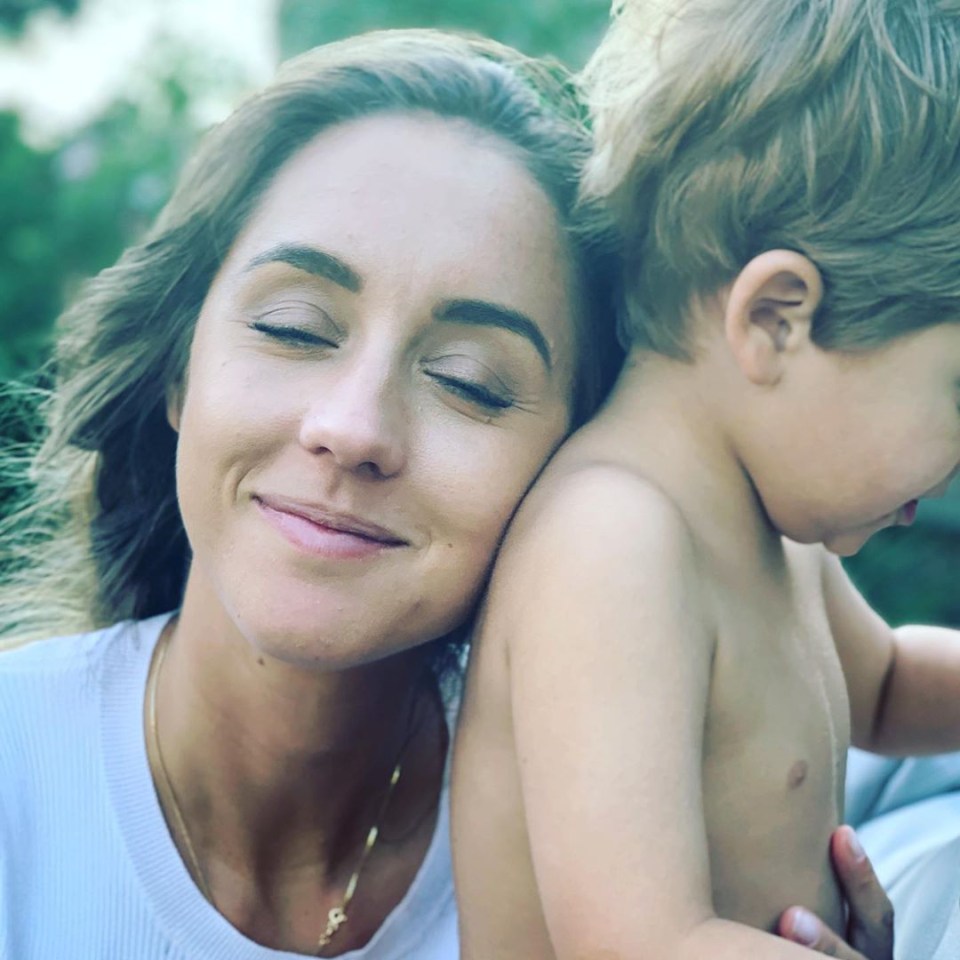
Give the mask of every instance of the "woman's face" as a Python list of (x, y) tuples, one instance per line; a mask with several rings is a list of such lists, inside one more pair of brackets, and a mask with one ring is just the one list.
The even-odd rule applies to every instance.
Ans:
[(211, 285), (196, 326), (185, 385), (170, 402), (170, 420), (179, 433), (177, 474), (180, 505), (194, 555), (186, 601), (233, 623), (260, 651), (291, 662), (336, 667), (369, 661), (441, 636), (463, 621), (475, 599), (504, 526), (535, 474), (565, 433), (573, 382), (575, 302), (568, 252), (550, 200), (506, 144), (462, 122), (423, 116), (384, 115), (341, 124), (319, 135), (281, 168)]

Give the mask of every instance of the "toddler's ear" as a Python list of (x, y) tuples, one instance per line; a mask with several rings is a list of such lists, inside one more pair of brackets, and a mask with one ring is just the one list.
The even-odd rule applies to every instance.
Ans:
[(752, 259), (737, 276), (729, 289), (724, 316), (724, 333), (735, 360), (746, 377), (756, 385), (772, 385), (779, 381), (790, 355), (810, 343), (810, 328), (816, 310), (822, 300), (823, 288), (819, 270), (811, 260), (801, 254), (786, 250), (769, 250)]

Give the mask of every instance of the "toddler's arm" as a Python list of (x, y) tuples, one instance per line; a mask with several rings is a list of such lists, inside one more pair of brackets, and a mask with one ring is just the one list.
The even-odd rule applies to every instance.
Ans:
[(824, 593), (829, 619), (848, 685), (853, 723), (853, 742), (864, 749), (886, 754), (903, 755), (941, 752), (960, 749), (960, 631), (928, 626), (889, 627), (869, 606), (850, 581), (837, 558), (824, 553)]

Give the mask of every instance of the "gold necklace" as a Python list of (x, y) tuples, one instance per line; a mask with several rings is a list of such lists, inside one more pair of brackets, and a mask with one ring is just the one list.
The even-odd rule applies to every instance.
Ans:
[(347, 909), (354, 896), (361, 870), (379, 835), (379, 823), (382, 819), (394, 788), (401, 776), (401, 763), (399, 758), (394, 767), (375, 822), (369, 830), (355, 868), (347, 884), (341, 905), (331, 908), (328, 912), (327, 925), (317, 944), (317, 956), (329, 944), (339, 929), (348, 920)]
[[(147, 692), (150, 741), (148, 747), (148, 753), (151, 746), (156, 760), (155, 766), (162, 782), (162, 787), (169, 800), (168, 804), (189, 862), (188, 867), (202, 894), (212, 906), (216, 907), (210, 887), (196, 852), (163, 758), (158, 735), (156, 707), (156, 696), (159, 678), (169, 642), (170, 630), (165, 630), (158, 643), (151, 666)], [(355, 894), (361, 871), (379, 836), (379, 826), (395, 787), (401, 776), (402, 764), (398, 757), (390, 777), (385, 795), (379, 808), (376, 820), (368, 832), (354, 871), (348, 881), (341, 904), (329, 909), (326, 927), (317, 944), (317, 956), (332, 940), (338, 931), (348, 920), (347, 910)], [(406, 737), (400, 749), (401, 755), (410, 740)]]
[(207, 901), (214, 905), (212, 893), (196, 853), (162, 755), (158, 734), (156, 707), (156, 697), (159, 677), (168, 646), (171, 630), (167, 627), (162, 635), (155, 652), (148, 683), (148, 710), (150, 742), (156, 761), (154, 765), (162, 782), (161, 786), (169, 801), (167, 805), (174, 818), (176, 832), (180, 837), (187, 856), (189, 871)]

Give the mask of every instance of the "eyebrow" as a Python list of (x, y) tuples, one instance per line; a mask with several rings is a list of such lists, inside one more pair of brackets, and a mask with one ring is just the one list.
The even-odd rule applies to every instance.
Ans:
[[(436, 320), (470, 325), (498, 327), (527, 339), (538, 352), (548, 369), (552, 369), (552, 356), (546, 339), (535, 322), (523, 313), (492, 302), (469, 299), (458, 299), (445, 302), (434, 314)], [(265, 264), (276, 262), (285, 263), (297, 269), (325, 278), (355, 294), (363, 289), (363, 280), (357, 272), (335, 256), (313, 247), (294, 244), (280, 244), (252, 258), (244, 269), (248, 271)]]
[(363, 286), (363, 280), (357, 272), (333, 255), (312, 247), (302, 245), (280, 244), (252, 258), (246, 266), (245, 272), (268, 263), (281, 262), (308, 273), (327, 279), (353, 293), (359, 292)]
[(535, 348), (540, 355), (548, 369), (552, 369), (552, 356), (546, 339), (534, 321), (524, 314), (509, 308), (486, 301), (461, 299), (447, 302), (434, 313), (437, 320), (470, 325), (498, 327), (516, 334), (528, 340)]

